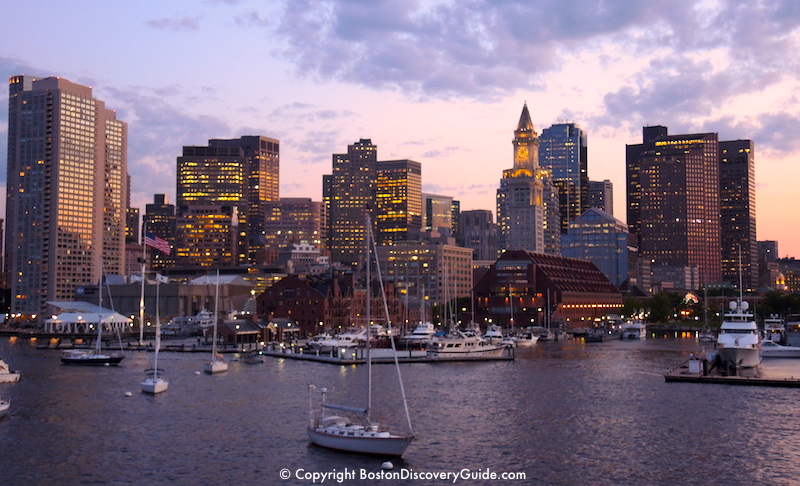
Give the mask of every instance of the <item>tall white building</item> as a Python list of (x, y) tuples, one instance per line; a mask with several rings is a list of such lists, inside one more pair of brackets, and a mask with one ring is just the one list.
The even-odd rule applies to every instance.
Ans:
[(22, 75), (10, 77), (9, 84), (8, 151), (5, 262), (11, 288), (11, 312), (31, 315), (46, 312), (48, 301), (73, 300), (79, 286), (98, 284), (102, 274), (125, 274), (124, 256), (128, 182), (127, 171), (127, 124), (116, 119), (115, 112), (106, 108), (104, 102), (93, 97), (92, 88), (55, 77), (41, 78)]

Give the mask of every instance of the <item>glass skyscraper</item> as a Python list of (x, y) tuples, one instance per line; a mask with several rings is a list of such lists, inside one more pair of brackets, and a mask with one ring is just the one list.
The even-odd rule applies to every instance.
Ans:
[(561, 232), (565, 233), (569, 227), (569, 223), (588, 209), (588, 189), (589, 185), (587, 167), (587, 137), (584, 131), (574, 123), (564, 123), (553, 125), (543, 130), (539, 138), (539, 163), (541, 167), (551, 169), (553, 185), (558, 189), (561, 225)]

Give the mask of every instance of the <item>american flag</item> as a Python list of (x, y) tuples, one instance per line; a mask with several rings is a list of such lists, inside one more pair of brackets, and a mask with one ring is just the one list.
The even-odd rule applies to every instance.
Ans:
[(151, 233), (147, 232), (144, 237), (144, 241), (145, 245), (152, 247), (166, 254), (166, 255), (170, 255), (171, 249), (168, 242), (165, 240), (156, 236)]

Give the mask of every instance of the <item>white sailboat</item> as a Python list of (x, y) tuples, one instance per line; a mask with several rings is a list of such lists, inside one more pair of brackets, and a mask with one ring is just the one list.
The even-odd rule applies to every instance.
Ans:
[[(366, 308), (367, 322), (365, 326), (367, 330), (366, 349), (367, 383), (366, 405), (362, 407), (354, 407), (332, 404), (326, 401), (327, 389), (321, 388), (322, 408), (317, 417), (312, 402), (312, 391), (316, 389), (313, 385), (309, 385), (309, 413), (310, 423), (306, 431), (311, 442), (320, 446), (348, 452), (397, 457), (401, 456), (413, 439), (411, 423), (396, 352), (394, 354), (398, 379), (408, 425), (408, 434), (397, 434), (389, 432), (371, 420), (372, 396), (372, 377), (369, 333), (371, 312), (370, 261), (370, 242), (372, 241), (370, 220), (367, 216), (366, 225), (366, 238), (367, 243), (366, 262)], [(384, 309), (386, 320), (390, 327), (388, 308), (378, 265), (378, 280), (381, 286), (381, 292), (384, 297)], [(328, 411), (335, 410), (358, 416), (360, 423), (354, 423), (346, 417)], [(395, 351), (394, 333), (390, 333), (390, 339), (393, 351)], [(377, 263), (377, 250), (375, 253)]]
[(212, 352), (211, 359), (205, 364), (204, 371), (209, 374), (216, 374), (226, 372), (228, 369), (228, 364), (220, 353), (217, 352), (218, 322), (218, 318), (219, 314), (218, 310), (219, 302), (219, 283), (220, 277), (217, 269), (216, 288), (214, 314), (213, 333)]
[[(157, 394), (166, 391), (169, 384), (163, 369), (158, 368), (158, 358), (161, 342), (161, 333), (159, 309), (159, 300), (160, 276), (157, 274), (156, 295), (156, 312), (155, 316), (156, 324), (155, 348), (154, 352), (153, 367), (145, 370), (145, 376), (140, 385), (143, 393)], [(143, 305), (140, 309), (140, 315), (143, 319)], [(144, 267), (143, 269), (142, 276), (144, 281)], [(142, 292), (142, 302), (144, 297)]]

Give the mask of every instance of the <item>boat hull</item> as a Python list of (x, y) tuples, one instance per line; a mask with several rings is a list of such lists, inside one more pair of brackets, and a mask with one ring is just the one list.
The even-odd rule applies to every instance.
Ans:
[(413, 439), (413, 436), (399, 436), (391, 435), (387, 437), (345, 436), (325, 432), (325, 429), (317, 429), (309, 427), (307, 430), (310, 441), (316, 445), (341, 451), (380, 456), (393, 457), (400, 457), (404, 452)]
[(141, 382), (141, 390), (143, 393), (154, 394), (162, 393), (168, 389), (168, 381), (165, 379), (160, 378), (156, 379), (146, 379)]
[(225, 372), (228, 370), (228, 366), (227, 362), (223, 361), (215, 360), (217, 361), (212, 361), (205, 364), (204, 371), (208, 374), (217, 374)]
[(439, 361), (456, 360), (462, 360), (494, 358), (502, 357), (506, 352), (507, 346), (481, 346), (480, 349), (465, 351), (449, 351), (446, 349), (428, 349), (427, 354), (428, 358)]
[(759, 347), (718, 347), (719, 358), (723, 365), (731, 366), (735, 369), (748, 368), (752, 368), (758, 366), (761, 362), (761, 355)]
[(124, 358), (124, 356), (112, 355), (86, 355), (82, 356), (61, 356), (61, 363), (71, 365), (96, 366), (117, 366)]
[(800, 358), (800, 347), (792, 346), (783, 346), (768, 340), (762, 343), (761, 354), (762, 358)]
[(20, 373), (13, 372), (9, 372), (9, 373), (0, 374), (0, 383), (11, 383), (18, 382), (20, 378)]

